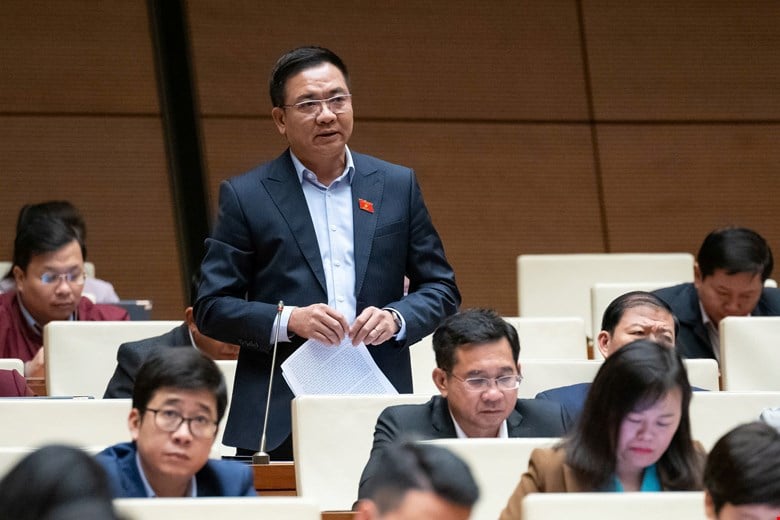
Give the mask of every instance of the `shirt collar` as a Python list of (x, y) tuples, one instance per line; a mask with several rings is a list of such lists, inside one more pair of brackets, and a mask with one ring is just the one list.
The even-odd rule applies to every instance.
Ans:
[[(321, 185), (317, 179), (316, 174), (304, 166), (300, 159), (290, 150), (289, 152), (297, 174), (299, 182), (303, 183), (304, 179), (317, 185)], [(352, 156), (348, 146), (345, 145), (345, 167), (343, 173), (333, 182), (336, 183), (343, 179), (346, 179), (347, 183), (351, 185), (352, 179), (354, 172), (354, 164)]]
[(192, 332), (190, 328), (188, 326), (187, 329), (190, 340), (191, 345), (198, 350), (200, 350), (192, 334)]
[[(450, 412), (457, 438), (462, 439), (469, 438), (467, 434), (464, 432), (455, 419), (451, 412)], [(499, 428), (498, 434), (496, 438), (506, 439), (509, 438), (508, 433), (508, 428), (506, 418), (501, 424)]]
[(712, 321), (708, 315), (700, 299), (699, 301), (699, 306), (702, 317), (702, 321), (705, 326), (712, 322)]
[[(136, 451), (135, 460), (146, 494), (148, 498), (157, 498), (156, 494), (150, 485), (145, 475), (140, 459), (140, 454)], [(184, 497), (197, 497), (197, 484), (194, 474), (185, 493)]]
[[(43, 328), (34, 318), (29, 312), (24, 305), (20, 294), (17, 291), (16, 297), (23, 317), (25, 321), (31, 330), (37, 334), (42, 336)], [(67, 319), (71, 321), (75, 320), (77, 316), (77, 310)]]

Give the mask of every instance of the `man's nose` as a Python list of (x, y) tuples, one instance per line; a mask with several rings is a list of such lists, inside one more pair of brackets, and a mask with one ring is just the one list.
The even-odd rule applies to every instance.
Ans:
[(331, 121), (336, 118), (336, 114), (332, 111), (328, 103), (323, 100), (320, 104), (320, 108), (319, 112), (317, 116), (317, 121), (322, 122), (326, 122)]
[(484, 401), (495, 401), (500, 399), (503, 397), (503, 393), (501, 391), (498, 387), (495, 381), (492, 381), (490, 387), (486, 389), (482, 392), (481, 396)]
[(730, 298), (726, 303), (724, 307), (726, 314), (731, 315), (743, 315), (740, 303), (738, 298)]
[(70, 284), (65, 280), (64, 276), (60, 276), (55, 283), (55, 292), (59, 294), (67, 294), (72, 292), (72, 288)]
[(190, 424), (187, 420), (183, 420), (177, 429), (171, 432), (172, 437), (176, 440), (180, 442), (189, 442), (194, 438), (190, 429)]

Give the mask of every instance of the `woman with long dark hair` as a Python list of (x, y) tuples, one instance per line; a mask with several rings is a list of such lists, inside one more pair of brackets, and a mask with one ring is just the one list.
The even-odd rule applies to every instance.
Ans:
[(689, 415), (691, 389), (683, 362), (674, 349), (648, 340), (638, 340), (619, 349), (606, 360), (597, 374), (588, 395), (581, 418), (572, 434), (555, 447), (533, 450), (528, 467), (501, 515), (501, 520), (520, 520), (521, 499), (530, 492), (563, 492), (677, 491), (702, 489), (701, 478), (705, 453), (692, 442)]

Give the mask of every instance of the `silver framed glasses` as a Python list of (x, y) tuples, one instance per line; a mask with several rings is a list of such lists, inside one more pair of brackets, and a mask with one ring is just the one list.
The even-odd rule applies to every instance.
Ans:
[(322, 111), (324, 106), (327, 106), (328, 110), (335, 114), (340, 114), (348, 111), (351, 106), (351, 94), (341, 94), (325, 99), (309, 99), (292, 104), (280, 106), (284, 108), (293, 108), (304, 115), (313, 116), (317, 115)]
[(456, 378), (463, 383), (467, 390), (475, 392), (483, 392), (489, 390), (495, 384), (498, 390), (505, 391), (514, 390), (518, 388), (523, 378), (521, 374), (501, 376), (494, 378), (488, 378), (476, 377), (463, 379), (451, 372), (452, 377)]
[(154, 409), (148, 408), (145, 410), (153, 413), (156, 426), (163, 431), (171, 433), (177, 431), (183, 422), (187, 422), (190, 433), (195, 437), (204, 438), (213, 438), (217, 431), (218, 423), (205, 416), (201, 415), (193, 417), (185, 417), (176, 410), (167, 408), (159, 409)]
[(42, 284), (56, 286), (63, 281), (71, 285), (80, 286), (84, 284), (86, 279), (86, 273), (79, 271), (77, 272), (59, 273), (47, 272), (43, 273), (39, 278)]

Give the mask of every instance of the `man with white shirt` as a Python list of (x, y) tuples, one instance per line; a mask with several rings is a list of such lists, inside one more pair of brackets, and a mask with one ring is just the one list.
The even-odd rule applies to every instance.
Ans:
[(519, 361), (520, 344), (515, 328), (492, 310), (482, 309), (470, 309), (447, 318), (434, 333), (433, 342), (437, 367), (433, 370), (432, 377), (440, 393), (425, 404), (392, 406), (385, 409), (378, 418), (370, 458), (361, 478), (359, 498), (363, 497), (364, 488), (376, 474), (382, 471), (379, 461), (384, 448), (399, 440), (409, 439), (464, 438), (559, 437), (565, 433), (566, 418), (560, 404), (552, 401), (517, 398), (517, 390), (522, 379)]
[[(280, 364), (308, 338), (333, 346), (348, 337), (354, 345), (364, 343), (380, 369), (400, 393), (412, 392), (411, 368), (408, 347), (433, 331), (443, 318), (454, 313), (461, 302), (454, 276), (412, 170), (352, 151), (347, 145), (353, 129), (353, 98), (346, 66), (335, 53), (319, 47), (302, 47), (288, 52), (276, 62), (270, 81), (271, 115), (277, 129), (290, 146), (279, 157), (220, 184), (218, 220), (207, 242), (201, 269), (202, 277), (195, 308), (197, 326), (206, 336), (240, 346), (233, 396), (223, 442), (244, 454), (257, 451), (263, 428), (263, 410), (273, 369), (274, 377), (266, 435), (268, 452), (272, 460), (292, 458), (290, 401), (294, 396), (281, 375)], [(276, 365), (270, 366), (278, 316), (280, 333)], [(404, 276), (409, 277), (409, 293), (404, 295)], [(335, 370), (327, 377), (344, 377)]]

